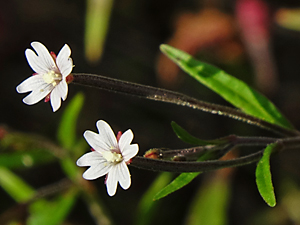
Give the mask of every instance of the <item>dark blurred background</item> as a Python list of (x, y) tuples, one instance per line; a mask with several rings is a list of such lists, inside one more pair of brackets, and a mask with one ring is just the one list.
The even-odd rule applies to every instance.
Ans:
[[(22, 103), (23, 95), (18, 94), (15, 89), (18, 84), (33, 73), (26, 60), (24, 52), (32, 41), (40, 41), (51, 51), (58, 52), (66, 42), (71, 48), (74, 65), (74, 73), (86, 72), (178, 91), (205, 101), (228, 105), (224, 100), (181, 71), (160, 53), (158, 46), (164, 42), (188, 52), (199, 59), (220, 67), (230, 74), (243, 80), (270, 98), (295, 126), (300, 128), (300, 29), (299, 12), (295, 11), (300, 5), (298, 0), (291, 1), (204, 0), (172, 1), (168, 0), (154, 1), (120, 0), (114, 1), (103, 51), (100, 58), (91, 58), (87, 55), (85, 42), (87, 1), (56, 0), (0, 1), (0, 123), (19, 131), (43, 135), (56, 142), (56, 130), (63, 111), (69, 101), (76, 93), (81, 92), (85, 95), (84, 108), (80, 115), (77, 130), (79, 139), (86, 129), (96, 131), (95, 122), (100, 119), (107, 121), (115, 131), (131, 128), (135, 135), (134, 141), (140, 145), (139, 156), (152, 147), (163, 147), (172, 149), (190, 147), (177, 138), (170, 125), (171, 121), (175, 121), (193, 135), (202, 139), (213, 139), (234, 133), (238, 135), (265, 135), (274, 136), (274, 134), (231, 119), (181, 107), (70, 84), (68, 98), (57, 112), (53, 113), (49, 103), (39, 103), (33, 106), (28, 106)], [(268, 214), (272, 217), (281, 209), (289, 211), (280, 204), (285, 196), (281, 186), (283, 177), (289, 177), (298, 184), (300, 175), (299, 165), (300, 153), (292, 150), (273, 157), (272, 163), (275, 191), (279, 189), (278, 194), (279, 207), (273, 209), (269, 208), (260, 197), (255, 184), (255, 165), (234, 169), (229, 179), (231, 189), (227, 224), (267, 224), (263, 222)], [(136, 205), (155, 177), (157, 173), (130, 168), (132, 176), (132, 187), (126, 192), (119, 190), (114, 198), (107, 197), (103, 178), (94, 181), (104, 202), (117, 224), (133, 224)], [(204, 178), (213, 175), (209, 173), (200, 176), (189, 185), (163, 200), (153, 220), (153, 224), (184, 224), (188, 206)], [(33, 187), (40, 187), (64, 177), (58, 164), (52, 164), (19, 172)], [(69, 224), (93, 224), (83, 204), (79, 201), (68, 218)], [(286, 213), (272, 224), (300, 224), (290, 214)], [(4, 191), (0, 191), (2, 212), (14, 203)], [(293, 208), (300, 208), (300, 200)]]

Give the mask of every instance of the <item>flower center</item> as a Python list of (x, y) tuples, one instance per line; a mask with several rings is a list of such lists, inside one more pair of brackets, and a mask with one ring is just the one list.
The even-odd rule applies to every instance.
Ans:
[(57, 73), (54, 72), (56, 71), (50, 70), (52, 71), (47, 72), (49, 73), (43, 74), (43, 78), (46, 83), (51, 84), (54, 86), (56, 86), (62, 79), (62, 75)]
[(114, 163), (118, 163), (124, 160), (123, 159), (123, 158), (121, 154), (119, 153), (107, 151), (106, 151), (102, 153), (102, 156), (109, 162)]

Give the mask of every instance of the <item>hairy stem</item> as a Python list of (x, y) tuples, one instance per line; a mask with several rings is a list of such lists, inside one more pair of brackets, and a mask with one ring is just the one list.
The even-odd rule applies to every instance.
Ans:
[(181, 173), (186, 172), (206, 172), (219, 169), (230, 167), (234, 167), (246, 165), (255, 162), (259, 161), (263, 154), (263, 150), (246, 156), (231, 160), (226, 160), (222, 161), (218, 160), (209, 160), (201, 162), (185, 162), (169, 161), (153, 159), (146, 158), (138, 156), (132, 159), (132, 161), (130, 165), (138, 168), (143, 169), (157, 171), (161, 171)]
[(186, 106), (191, 108), (200, 110), (214, 114), (222, 115), (254, 125), (267, 129), (284, 136), (295, 136), (299, 135), (299, 132), (294, 130), (290, 130), (274, 124), (270, 123), (247, 114), (237, 109), (207, 102), (201, 101), (183, 94), (172, 91), (139, 84), (106, 77), (98, 75), (90, 74), (77, 73), (73, 75), (74, 79), (71, 83), (94, 87), (106, 90), (111, 91), (132, 95), (149, 99), (157, 101), (166, 102), (183, 106)]
[[(197, 159), (202, 155), (208, 152), (213, 152), (220, 151), (224, 152), (224, 154), (232, 149), (233, 147), (238, 146), (265, 146), (274, 142), (281, 140), (291, 140), (289, 139), (282, 139), (266, 137), (243, 137), (232, 135), (220, 139), (225, 140), (229, 140), (225, 143), (220, 145), (211, 145), (199, 146), (190, 148), (170, 150), (165, 150), (158, 148), (149, 150), (150, 152), (150, 158), (154, 158), (156, 157), (152, 157), (154, 150), (157, 157), (155, 158), (162, 159), (171, 159), (175, 157), (181, 157), (185, 159)], [(147, 151), (144, 157), (148, 158), (147, 157)], [(222, 150), (227, 149), (225, 152)]]

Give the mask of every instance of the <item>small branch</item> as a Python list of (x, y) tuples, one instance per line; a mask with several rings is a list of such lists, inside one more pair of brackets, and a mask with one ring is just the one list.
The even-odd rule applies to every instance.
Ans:
[(224, 155), (234, 147), (237, 146), (265, 146), (272, 143), (283, 139), (274, 138), (266, 137), (243, 137), (232, 135), (220, 139), (228, 141), (224, 144), (218, 145), (210, 145), (194, 147), (190, 148), (170, 150), (165, 150), (158, 148), (148, 150), (144, 156), (144, 157), (149, 158), (161, 159), (166, 160), (176, 160), (180, 161), (180, 159), (185, 160), (196, 160), (202, 155), (208, 152), (215, 152), (220, 151), (220, 155)]
[(220, 146), (213, 145), (210, 145), (206, 146), (201, 146), (189, 148), (173, 150), (163, 150), (158, 148), (154, 150), (157, 150), (159, 154), (158, 153), (158, 158), (161, 159), (165, 160), (168, 159), (174, 160), (175, 157), (183, 157), (185, 160), (190, 159), (192, 158), (196, 160), (202, 155), (208, 152), (211, 152), (223, 149), (225, 147), (224, 145)]
[(228, 139), (230, 144), (241, 146), (264, 146), (283, 139), (278, 138), (264, 137), (247, 137), (232, 135), (231, 135), (226, 137), (223, 139)]
[(279, 139), (277, 142), (282, 145), (284, 149), (299, 149), (300, 147), (300, 137), (289, 137), (291, 138), (287, 138)]
[(77, 73), (79, 74), (73, 74), (74, 79), (71, 83), (89, 86), (106, 90), (116, 92), (132, 95), (153, 100), (157, 101), (166, 102), (183, 106), (186, 106), (191, 108), (200, 110), (214, 114), (222, 115), (254, 125), (267, 129), (284, 136), (299, 136), (299, 132), (294, 130), (287, 129), (277, 125), (270, 123), (247, 114), (237, 109), (216, 104), (214, 104), (198, 100), (180, 93), (164, 89), (157, 88), (145, 85), (129, 82), (119, 80), (98, 75)]
[(222, 169), (222, 168), (242, 166), (256, 162), (262, 157), (264, 149), (260, 151), (237, 159), (220, 161), (221, 160), (209, 160), (201, 162), (184, 162), (168, 161), (153, 159), (146, 158), (138, 156), (132, 159), (132, 161), (130, 165), (138, 168), (143, 169), (157, 171), (161, 171), (181, 173), (186, 172), (206, 172), (214, 170)]
[(29, 201), (32, 202), (41, 198), (42, 198), (54, 195), (61, 192), (65, 191), (69, 189), (73, 186), (75, 187), (75, 186), (69, 179), (65, 178), (57, 182), (41, 188), (37, 190), (36, 195), (35, 193), (34, 197)]
[[(132, 161), (130, 165), (138, 168), (143, 169), (157, 171), (175, 172), (179, 173), (188, 172), (206, 172), (210, 171), (224, 168), (241, 166), (253, 163), (259, 161), (263, 154), (264, 149), (255, 153), (235, 159), (229, 160), (210, 160), (198, 162), (190, 161), (170, 161), (141, 157), (138, 156), (132, 159)], [(228, 145), (230, 147), (234, 146), (234, 142), (237, 145), (267, 145), (273, 143), (277, 143), (278, 146), (275, 152), (285, 149), (296, 149), (300, 148), (300, 137), (282, 138), (282, 139), (259, 137), (235, 137), (233, 143)], [(170, 154), (170, 151), (178, 152), (182, 151), (186, 151), (187, 149), (181, 150), (171, 150), (167, 153)], [(224, 152), (228, 151), (228, 147), (224, 147)], [(203, 151), (203, 148), (199, 148), (199, 150)]]

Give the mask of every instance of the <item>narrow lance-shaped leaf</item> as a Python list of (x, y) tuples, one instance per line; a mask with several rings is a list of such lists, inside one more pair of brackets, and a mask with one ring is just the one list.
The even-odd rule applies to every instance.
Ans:
[(256, 183), (260, 194), (264, 200), (269, 206), (273, 207), (276, 205), (276, 201), (272, 181), (270, 167), (270, 159), (271, 153), (280, 147), (277, 143), (275, 143), (267, 146), (261, 159), (258, 163), (256, 170)]
[(25, 202), (29, 200), (34, 196), (35, 192), (35, 190), (19, 177), (9, 170), (4, 167), (0, 167), (0, 186), (17, 202)]
[(195, 173), (183, 173), (181, 174), (177, 177), (168, 185), (162, 189), (155, 195), (153, 200), (158, 200), (180, 189), (189, 183), (197, 176), (201, 173), (199, 172)]
[[(177, 177), (169, 184), (158, 192), (154, 197), (154, 200), (158, 200), (180, 189), (188, 184), (195, 178), (200, 174), (203, 172), (194, 172), (192, 173), (182, 173)], [(213, 155), (208, 152), (209, 153), (206, 153), (199, 158), (198, 161), (203, 161), (209, 159), (214, 158), (214, 155)], [(187, 133), (187, 135), (191, 135), (189, 134)]]
[(137, 225), (141, 225), (152, 224), (153, 221), (150, 219), (154, 218), (155, 214), (157, 213), (158, 207), (159, 202), (153, 201), (153, 195), (170, 182), (172, 174), (164, 172), (159, 175), (153, 182), (149, 188), (143, 196), (138, 206), (138, 210), (136, 214), (136, 218), (135, 223)]
[(248, 86), (247, 84), (240, 80), (213, 66), (195, 59), (190, 55), (173, 47), (166, 45), (161, 45), (160, 49), (165, 54), (186, 72), (198, 81), (212, 90), (236, 107), (248, 114), (274, 124), (290, 129), (292, 126), (289, 122), (269, 100), (261, 94)]
[[(194, 173), (183, 173), (181, 174), (168, 185), (161, 190), (154, 196), (154, 200), (157, 200), (166, 196), (180, 189), (190, 183), (194, 178), (198, 176), (201, 172), (198, 172)], [(185, 130), (181, 127), (175, 122), (173, 121), (171, 124), (173, 129), (176, 134), (181, 140), (191, 144), (198, 145), (220, 144), (224, 144), (229, 141), (227, 140), (218, 139), (214, 140), (210, 140), (208, 141), (199, 139), (191, 135)], [(209, 158), (215, 155), (212, 155), (208, 153), (200, 157), (199, 161), (208, 159)]]
[(69, 150), (71, 154), (67, 157), (62, 159), (61, 161), (61, 165), (65, 173), (71, 180), (75, 179), (79, 172), (78, 168), (74, 162), (74, 159), (70, 157), (72, 156), (76, 156), (77, 157), (75, 150), (76, 149), (75, 144), (77, 144), (76, 139), (76, 128), (78, 117), (79, 114), (82, 108), (84, 102), (84, 98), (83, 94), (79, 93), (72, 99), (72, 100), (68, 105), (63, 114), (60, 125), (58, 131), (58, 139), (63, 147)]
[(58, 131), (57, 136), (60, 143), (63, 147), (68, 149), (72, 148), (75, 143), (76, 139), (76, 128), (78, 116), (82, 108), (84, 100), (84, 97), (82, 93), (78, 93), (71, 101), (68, 105), (63, 114)]
[(113, 0), (87, 0), (85, 24), (85, 33), (84, 37), (85, 49), (85, 55), (88, 60), (93, 63), (97, 62), (100, 58), (103, 52), (104, 46), (105, 41), (109, 24), (110, 15), (112, 10), (113, 4)]
[(174, 121), (172, 121), (171, 125), (173, 129), (173, 130), (180, 139), (185, 142), (191, 144), (199, 146), (200, 145), (216, 145), (225, 144), (229, 142), (229, 140), (228, 139), (224, 139), (206, 140), (202, 140), (195, 137), (191, 135)]

